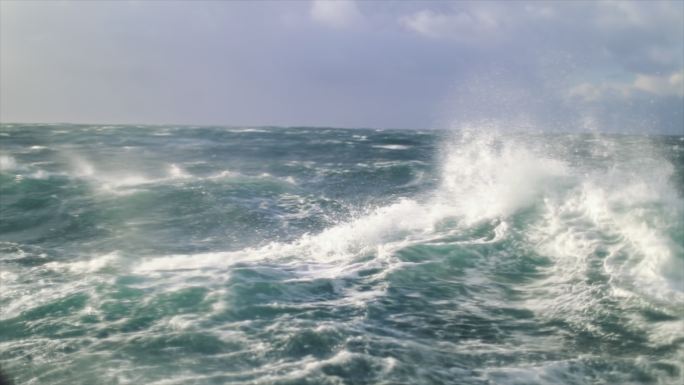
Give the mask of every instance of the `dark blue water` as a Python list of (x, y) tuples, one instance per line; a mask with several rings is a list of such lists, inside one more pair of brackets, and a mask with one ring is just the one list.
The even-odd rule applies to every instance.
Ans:
[(535, 134), (505, 134), (506, 130), (431, 131), (300, 128), (257, 128), (3, 124), (0, 129), (0, 366), (18, 384), (681, 384), (684, 372), (684, 137)]

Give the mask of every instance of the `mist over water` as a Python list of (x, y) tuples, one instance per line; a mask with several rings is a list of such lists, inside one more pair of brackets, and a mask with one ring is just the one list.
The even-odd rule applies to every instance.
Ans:
[(506, 126), (464, 125), (452, 132), (345, 129), (2, 124), (0, 134), (0, 360), (3, 369), (18, 384), (676, 384), (684, 381), (684, 137), (577, 134), (512, 134)]

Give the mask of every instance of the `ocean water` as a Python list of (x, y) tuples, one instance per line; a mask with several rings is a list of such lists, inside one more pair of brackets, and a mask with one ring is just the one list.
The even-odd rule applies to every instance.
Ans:
[(454, 131), (431, 131), (348, 129), (3, 124), (0, 128), (0, 367), (17, 384), (682, 384), (684, 375), (684, 137), (581, 134), (513, 134), (501, 129), (466, 126)]

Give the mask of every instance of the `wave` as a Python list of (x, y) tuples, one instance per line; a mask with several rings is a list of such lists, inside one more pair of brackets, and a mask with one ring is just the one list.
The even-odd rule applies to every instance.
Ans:
[[(441, 185), (435, 190), (413, 198), (403, 197), (388, 205), (366, 209), (353, 220), (343, 222), (315, 234), (308, 234), (291, 243), (273, 242), (261, 248), (250, 248), (233, 252), (167, 256), (145, 260), (136, 269), (143, 271), (159, 270), (224, 268), (239, 262), (258, 260), (334, 263), (354, 263), (370, 256), (380, 261), (396, 251), (414, 244), (444, 241), (481, 223), (493, 223), (495, 235), (491, 242), (505, 241), (508, 233), (524, 234), (529, 250), (554, 260), (555, 271), (545, 283), (557, 287), (585, 276), (592, 256), (601, 254), (602, 271), (607, 274), (614, 291), (636, 291), (660, 300), (683, 302), (684, 296), (681, 286), (682, 248), (669, 235), (681, 222), (683, 201), (671, 183), (673, 168), (665, 159), (655, 157), (639, 168), (615, 162), (630, 154), (621, 153), (633, 149), (616, 146), (613, 138), (589, 137), (584, 143), (610, 161), (600, 166), (590, 162), (573, 164), (567, 155), (554, 150), (552, 143), (475, 128), (464, 129), (445, 145), (442, 151)], [(534, 212), (527, 223), (517, 224), (516, 214), (527, 209)], [(641, 153), (654, 150), (642, 142)], [(480, 237), (458, 242), (483, 242)]]
[[(142, 272), (180, 270), (225, 269), (237, 263), (258, 260), (308, 264), (353, 265), (360, 261), (373, 260), (387, 268), (398, 262), (392, 256), (396, 251), (418, 244), (475, 244), (505, 242), (521, 236), (528, 250), (554, 261), (548, 278), (539, 283), (558, 290), (554, 295), (570, 295), (572, 285), (597, 269), (609, 277), (611, 294), (646, 296), (656, 301), (683, 303), (684, 250), (673, 237), (682, 227), (684, 204), (672, 181), (675, 169), (648, 140), (626, 141), (622, 138), (580, 135), (556, 137), (508, 134), (502, 129), (472, 125), (463, 127), (444, 143), (440, 152), (440, 174), (437, 188), (412, 196), (397, 197), (387, 205), (364, 208), (347, 220), (290, 242), (271, 242), (263, 246), (233, 251), (147, 257), (133, 269)], [(176, 163), (166, 165), (166, 171), (153, 176), (101, 170), (84, 158), (71, 154), (69, 175), (93, 182), (99, 191), (118, 194), (129, 194), (146, 185), (199, 179), (216, 180), (275, 179), (294, 186), (299, 182), (291, 177), (276, 177), (266, 173), (251, 177), (236, 171), (227, 170), (202, 177), (194, 176)], [(19, 167), (13, 158), (4, 155), (0, 158), (3, 169)], [(484, 237), (471, 231), (484, 223), (490, 228), (492, 234)], [(375, 166), (395, 165), (396, 161), (375, 162)], [(587, 297), (593, 296), (591, 287), (585, 285)]]

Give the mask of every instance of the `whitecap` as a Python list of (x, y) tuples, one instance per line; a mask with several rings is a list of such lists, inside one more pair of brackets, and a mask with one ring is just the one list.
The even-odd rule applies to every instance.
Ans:
[(385, 145), (372, 145), (373, 148), (385, 149), (390, 150), (405, 150), (410, 148), (412, 147), (407, 145), (393, 144), (389, 144)]
[(15, 159), (12, 156), (8, 155), (0, 155), (0, 171), (7, 171), (12, 170), (17, 168), (17, 164)]
[(50, 262), (44, 265), (47, 268), (55, 270), (64, 270), (76, 274), (92, 273), (100, 271), (112, 265), (115, 261), (119, 260), (120, 256), (118, 252), (114, 250), (114, 252), (96, 256), (88, 259), (71, 262)]

